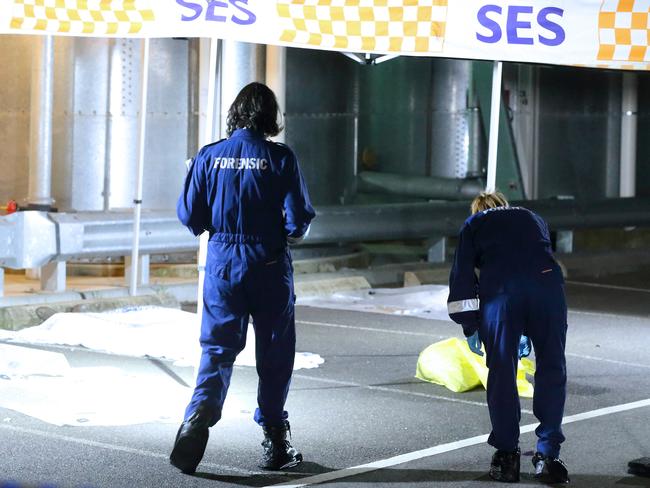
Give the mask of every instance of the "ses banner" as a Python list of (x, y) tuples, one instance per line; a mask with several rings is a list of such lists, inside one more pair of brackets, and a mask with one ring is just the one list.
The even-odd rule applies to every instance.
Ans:
[(257, 43), (340, 51), (526, 62), (585, 66), (616, 69), (650, 70), (650, 0), (152, 0), (0, 0), (0, 34), (44, 34), (107, 37), (211, 37)]

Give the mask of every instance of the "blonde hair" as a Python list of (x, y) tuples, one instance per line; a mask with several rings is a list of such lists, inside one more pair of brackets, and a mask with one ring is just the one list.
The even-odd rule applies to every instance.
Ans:
[(508, 207), (508, 202), (505, 196), (501, 192), (495, 191), (493, 192), (482, 192), (476, 197), (474, 199), (471, 204), (471, 213), (474, 214), (491, 208), (502, 207)]

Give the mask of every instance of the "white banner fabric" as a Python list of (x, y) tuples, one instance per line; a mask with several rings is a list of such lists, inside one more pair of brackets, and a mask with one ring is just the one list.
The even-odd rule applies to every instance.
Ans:
[(650, 0), (293, 0), (0, 0), (0, 34), (44, 34), (101, 37), (210, 37), (255, 43), (351, 52), (509, 61), (633, 70), (650, 70)]

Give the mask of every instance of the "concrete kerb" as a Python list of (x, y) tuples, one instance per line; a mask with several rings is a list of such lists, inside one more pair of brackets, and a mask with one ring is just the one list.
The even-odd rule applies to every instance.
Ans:
[[(130, 297), (126, 288), (101, 289), (82, 292), (68, 292), (56, 294), (47, 294), (43, 293), (3, 298), (0, 308), (0, 329), (15, 330), (40, 324), (54, 312), (95, 312), (111, 310), (118, 308), (153, 305), (177, 308), (183, 303), (195, 303), (197, 295), (197, 282), (183, 282), (140, 288), (140, 296)], [(296, 294), (301, 297), (329, 295), (335, 292), (358, 290), (381, 287), (415, 286), (429, 284), (446, 284), (448, 280), (450, 263), (436, 264), (420, 262), (410, 262), (385, 265), (362, 269), (342, 269), (327, 273), (296, 273), (294, 278)], [(575, 269), (577, 264), (568, 259), (569, 268)], [(560, 255), (561, 260), (568, 258)], [(562, 266), (566, 276), (566, 267)]]
[[(179, 283), (162, 285), (140, 289), (140, 296), (130, 297), (126, 288), (119, 288), (87, 291), (82, 293), (78, 292), (69, 292), (58, 294), (39, 294), (11, 297), (5, 297), (3, 305), (0, 309), (0, 329), (11, 330), (18, 330), (28, 327), (39, 325), (55, 313), (80, 313), (108, 311), (130, 307), (155, 306), (179, 308), (181, 303), (196, 303), (197, 291), (197, 283)], [(308, 274), (296, 275), (295, 284), (296, 293), (301, 297), (332, 294), (333, 292), (372, 288), (366, 277), (345, 273)]]
[(29, 327), (39, 325), (52, 315), (56, 313), (79, 313), (102, 312), (133, 307), (156, 306), (171, 308), (179, 308), (179, 303), (173, 295), (166, 293), (152, 293), (154, 294), (139, 295), (134, 297), (128, 296), (120, 296), (84, 299), (71, 301), (31, 303), (2, 307), (0, 309), (0, 329), (16, 331)]
[[(130, 297), (125, 287), (84, 291), (70, 291), (62, 293), (40, 293), (28, 295), (3, 297), (0, 301), (0, 329), (15, 330), (40, 324), (54, 312), (99, 312), (120, 308), (152, 305), (177, 308), (183, 303), (195, 303), (197, 295), (197, 282), (186, 282), (172, 283), (141, 288), (139, 297)], [(448, 284), (450, 263), (438, 264), (420, 262), (398, 263), (367, 268), (341, 269), (332, 272), (321, 272), (330, 266), (324, 259), (311, 259), (296, 263), (295, 286), (296, 294), (301, 297), (328, 295), (334, 292), (383, 287), (415, 286), (429, 284)], [(599, 253), (564, 255), (556, 255), (565, 275), (574, 274), (621, 271), (622, 267), (650, 263), (650, 253), (636, 250), (626, 254), (622, 259), (613, 259), (609, 254)], [(345, 255), (341, 261), (355, 257)]]

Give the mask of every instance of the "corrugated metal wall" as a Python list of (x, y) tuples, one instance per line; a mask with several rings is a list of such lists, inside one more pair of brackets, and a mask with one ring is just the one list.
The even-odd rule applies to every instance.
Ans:
[(0, 202), (5, 202), (10, 199), (19, 199), (26, 197), (28, 186), (29, 130), (30, 118), (30, 90), (32, 46), (31, 38), (23, 36), (3, 36), (0, 45), (0, 64), (3, 68), (0, 72)]
[[(561, 68), (557, 68), (540, 70), (539, 138), (539, 197), (547, 197), (555, 195), (596, 196), (605, 194), (605, 183), (604, 179), (606, 144), (605, 136), (606, 120), (608, 116), (607, 105), (607, 83), (603, 77), (593, 76), (589, 71), (578, 71), (573, 73)], [(590, 90), (584, 89), (587, 84)], [(579, 160), (583, 164), (576, 164)]]
[[(410, 175), (458, 177), (472, 170), (465, 148), (470, 110), (471, 62), (403, 57), (374, 66), (361, 65), (338, 53), (296, 49), (287, 50), (287, 85), (286, 140), (299, 155), (315, 204), (344, 204), (354, 199), (356, 167)], [(140, 65), (140, 41), (120, 39), (57, 38), (55, 42), (53, 180), (53, 195), (60, 210), (97, 210), (130, 207), (135, 183)], [(536, 67), (510, 81), (508, 101), (527, 99), (519, 92), (534, 89), (535, 108), (511, 111), (522, 158), (535, 174), (538, 196), (571, 195), (581, 198), (612, 196), (616, 186), (620, 128), (620, 73), (559, 67)], [(152, 41), (145, 164), (144, 208), (173, 208), (184, 172), (183, 162), (187, 156), (188, 125), (195, 121), (188, 108), (188, 40), (157, 39)], [(4, 36), (0, 48), (0, 153), (0, 201), (25, 198), (27, 191), (32, 36)], [(638, 159), (637, 188), (640, 195), (650, 195), (650, 138), (644, 137), (650, 129), (650, 74), (639, 75)], [(517, 129), (518, 116), (526, 125)]]
[[(131, 207), (134, 193), (137, 143), (137, 120), (139, 107), (140, 41), (123, 39), (55, 38), (52, 192), (59, 210), (98, 210)], [(148, 108), (148, 127), (145, 156), (144, 208), (173, 208), (185, 169), (182, 163), (186, 158), (188, 115), (188, 46), (185, 40), (158, 39), (152, 40)], [(27, 188), (31, 68), (30, 54), (35, 38), (26, 36), (5, 36), (0, 47), (0, 63), (7, 68), (0, 75), (0, 158), (0, 202), (12, 198), (20, 200), (26, 196)]]
[(362, 169), (419, 176), (430, 176), (429, 163), (430, 97), (432, 73), (431, 61), (427, 59), (398, 58), (375, 66), (361, 66), (361, 108), (359, 147), (362, 154)]
[(475, 152), (469, 150), (470, 141), (476, 141), (480, 146), (483, 139), (476, 134), (469, 135), (475, 129), (480, 129), (480, 122), (472, 87), (472, 61), (417, 58), (399, 58), (374, 66), (362, 66), (361, 71), (361, 89), (360, 148), (366, 169), (373, 169), (392, 173), (449, 178), (461, 178), (478, 175), (483, 146)]
[(303, 49), (288, 49), (287, 54), (287, 78), (285, 127), (287, 144), (293, 148), (299, 158), (312, 199), (316, 204), (325, 205), (346, 203), (354, 192), (355, 136), (355, 121), (358, 115), (357, 101), (358, 85), (358, 65), (339, 53), (326, 52)]

